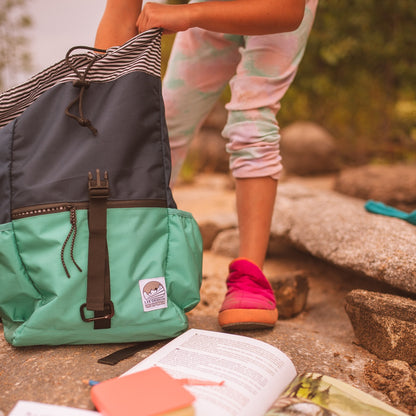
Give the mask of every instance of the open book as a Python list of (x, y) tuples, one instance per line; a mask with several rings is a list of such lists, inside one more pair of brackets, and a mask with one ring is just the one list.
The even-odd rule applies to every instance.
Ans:
[[(293, 363), (282, 351), (264, 342), (244, 336), (203, 330), (190, 329), (164, 346), (122, 375), (131, 374), (155, 366), (160, 367), (172, 377), (185, 381), (184, 385), (196, 399), (193, 403), (196, 416), (282, 416), (286, 415), (309, 416), (323, 415), (328, 416), (406, 416), (405, 414), (377, 399), (345, 383), (330, 377), (314, 374), (297, 375)], [(100, 415), (96, 412), (20, 401), (10, 416), (75, 416)], [(141, 400), (139, 391), (137, 399)]]
[(202, 330), (191, 329), (161, 348), (124, 374), (130, 374), (154, 366), (161, 367), (172, 376), (180, 379), (187, 378), (191, 381), (186, 387), (196, 398), (194, 404), (196, 416), (263, 416), (292, 415), (365, 416), (385, 416), (405, 414), (377, 399), (345, 383), (327, 376), (312, 374), (297, 375), (293, 363), (282, 351), (262, 341), (239, 335)]

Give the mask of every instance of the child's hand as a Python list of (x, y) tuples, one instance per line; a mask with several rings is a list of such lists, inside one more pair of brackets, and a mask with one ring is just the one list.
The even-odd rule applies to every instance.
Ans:
[(186, 5), (170, 5), (154, 3), (146, 3), (142, 10), (136, 23), (139, 33), (152, 28), (162, 28), (164, 33), (174, 33), (186, 30), (190, 28), (190, 17), (188, 11), (189, 7)]

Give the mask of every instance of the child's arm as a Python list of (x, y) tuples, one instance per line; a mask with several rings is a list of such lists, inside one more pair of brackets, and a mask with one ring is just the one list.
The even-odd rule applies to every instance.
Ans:
[(186, 30), (192, 27), (198, 27), (217, 32), (247, 35), (257, 35), (290, 31), (295, 30), (302, 21), (305, 4), (305, 0), (245, 0), (211, 1), (200, 3), (177, 5), (169, 5), (153, 3), (147, 3), (140, 14), (143, 0), (107, 0), (106, 7), (98, 28), (95, 41), (95, 47), (103, 49), (122, 44), (140, 32), (155, 27), (163, 28), (167, 32), (176, 32)]
[(142, 8), (142, 0), (107, 0), (103, 16), (97, 30), (95, 42), (95, 47), (102, 49), (106, 49), (112, 46), (121, 45), (138, 33), (136, 25), (137, 18)]
[(183, 31), (193, 27), (199, 27), (211, 31), (247, 35), (258, 35), (291, 31), (296, 29), (300, 24), (303, 18), (305, 4), (305, 0), (231, 0), (227, 1), (211, 1), (200, 3), (177, 5), (169, 5), (153, 3), (146, 3), (137, 21), (139, 32), (155, 27), (161, 27), (167, 32), (174, 32)]

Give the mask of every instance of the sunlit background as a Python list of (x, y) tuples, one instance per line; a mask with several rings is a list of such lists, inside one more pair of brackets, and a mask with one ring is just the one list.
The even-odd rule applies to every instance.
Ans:
[(27, 39), (27, 49), (31, 56), (31, 68), (23, 73), (12, 69), (4, 71), (4, 86), (8, 88), (24, 80), (29, 76), (64, 58), (66, 52), (71, 46), (83, 44), (93, 46), (97, 26), (105, 6), (105, 0), (29, 0), (22, 9), (31, 18), (31, 25), (23, 31)]

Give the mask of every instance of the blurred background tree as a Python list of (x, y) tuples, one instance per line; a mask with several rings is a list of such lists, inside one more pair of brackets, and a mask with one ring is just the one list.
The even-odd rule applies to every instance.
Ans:
[(12, 78), (9, 74), (13, 74), (13, 78), (16, 76), (16, 73), (24, 73), (30, 70), (31, 59), (30, 52), (27, 48), (27, 43), (28, 39), (25, 35), (25, 30), (31, 26), (31, 18), (25, 13), (24, 6), (26, 0), (0, 0), (0, 91), (6, 87), (8, 82), (8, 78)]
[(413, 0), (340, 0), (334, 1), (320, 0), (317, 16), (304, 59), (294, 83), (285, 98), (279, 118), (282, 125), (301, 119), (313, 120), (325, 127), (335, 136), (345, 163), (358, 164), (378, 160), (387, 162), (396, 161), (416, 161), (416, 11)]

